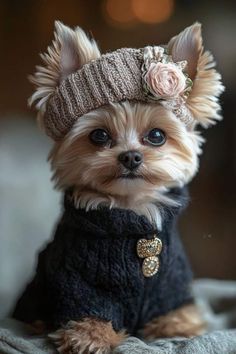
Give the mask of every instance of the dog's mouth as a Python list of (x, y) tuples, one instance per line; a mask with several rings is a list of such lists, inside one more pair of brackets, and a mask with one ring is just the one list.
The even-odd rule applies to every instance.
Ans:
[(131, 172), (129, 173), (123, 174), (118, 177), (118, 179), (143, 179), (143, 176), (142, 175), (138, 175)]

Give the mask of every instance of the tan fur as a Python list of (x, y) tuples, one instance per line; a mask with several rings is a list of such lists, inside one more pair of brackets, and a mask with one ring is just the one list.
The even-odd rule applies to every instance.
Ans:
[(216, 121), (223, 119), (220, 113), (220, 105), (218, 97), (224, 91), (224, 87), (221, 81), (221, 75), (214, 69), (215, 65), (214, 59), (210, 52), (206, 51), (200, 57), (198, 63), (198, 69), (197, 73), (192, 90), (187, 101), (187, 105), (192, 113), (197, 122), (201, 124), (205, 128), (216, 123)]
[(143, 331), (144, 338), (149, 339), (180, 336), (186, 337), (190, 337), (202, 334), (206, 328), (206, 325), (203, 321), (199, 312), (198, 308), (194, 305), (186, 305), (174, 311), (169, 312), (167, 315), (159, 317), (153, 320), (146, 325)]
[(111, 322), (107, 322), (90, 318), (85, 318), (80, 322), (70, 321), (65, 329), (60, 329), (54, 333), (48, 336), (54, 341), (57, 346), (57, 350), (61, 353), (66, 353), (87, 354), (91, 353), (96, 354), (108, 354), (126, 338), (125, 332), (123, 331), (116, 333), (112, 327)]

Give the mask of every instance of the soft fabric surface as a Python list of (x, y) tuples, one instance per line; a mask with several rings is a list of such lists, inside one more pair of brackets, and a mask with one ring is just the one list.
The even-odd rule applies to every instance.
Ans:
[(132, 337), (130, 338), (118, 348), (114, 352), (114, 354), (236, 354), (236, 330), (226, 331), (216, 331), (208, 334), (190, 339), (180, 339), (182, 338), (158, 340), (150, 345), (146, 344), (142, 341), (137, 338)]
[(46, 354), (51, 354), (56, 353), (56, 351), (52, 344), (48, 340), (48, 339), (42, 336), (30, 336), (27, 326), (20, 322), (13, 319), (5, 319), (0, 322), (1, 329), (0, 330), (0, 353), (3, 354)]
[[(115, 349), (114, 354), (236, 354), (236, 329), (228, 329), (231, 328), (236, 328), (236, 282), (222, 281), (203, 280), (195, 282), (193, 289), (197, 301), (203, 312), (203, 316), (208, 321), (210, 333), (189, 339), (182, 338), (164, 339), (160, 339), (152, 343), (145, 343), (140, 339), (132, 337), (128, 338), (125, 342)], [(10, 319), (6, 319), (0, 322), (0, 354), (55, 354), (56, 351), (52, 344), (45, 337), (39, 336), (30, 336), (27, 326), (15, 320)]]

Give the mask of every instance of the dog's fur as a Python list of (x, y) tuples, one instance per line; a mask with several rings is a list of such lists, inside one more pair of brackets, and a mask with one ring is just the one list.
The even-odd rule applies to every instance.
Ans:
[[(191, 180), (198, 170), (198, 157), (201, 152), (202, 138), (196, 130), (197, 125), (207, 127), (220, 119), (218, 97), (223, 89), (220, 76), (214, 69), (214, 62), (210, 53), (203, 51), (201, 32), (201, 26), (197, 23), (171, 39), (167, 46), (174, 61), (187, 60), (189, 77), (193, 80), (193, 87), (186, 104), (196, 120), (188, 128), (171, 112), (157, 104), (144, 104), (125, 101), (100, 108), (80, 117), (69, 133), (60, 141), (55, 143), (49, 157), (53, 172), (53, 179), (58, 189), (65, 190), (73, 186), (74, 200), (77, 207), (95, 210), (101, 203), (112, 207), (127, 208), (145, 216), (161, 229), (161, 214), (158, 207), (160, 202), (172, 205), (176, 203), (163, 195), (170, 187), (183, 186)], [(73, 30), (57, 22), (54, 43), (42, 57), (45, 66), (37, 67), (37, 73), (30, 78), (37, 88), (30, 100), (30, 104), (37, 102), (36, 106), (39, 112), (39, 120), (43, 128), (43, 117), (47, 102), (59, 83), (69, 75), (87, 63), (101, 55), (95, 41), (89, 39), (80, 27)], [(59, 330), (54, 337), (59, 344), (59, 352), (93, 353), (107, 353), (124, 338), (124, 333), (115, 333), (110, 323), (103, 323), (93, 319), (85, 319), (83, 322), (71, 322), (68, 328)], [(175, 311), (162, 318), (157, 319), (145, 328), (144, 334), (148, 337), (183, 335), (190, 336), (201, 333), (202, 324), (195, 310), (191, 307)], [(143, 162), (138, 171), (139, 179), (120, 178), (128, 172), (118, 161), (117, 157), (122, 151), (137, 150), (143, 154)], [(91, 143), (88, 136), (92, 131), (99, 128), (107, 130), (112, 138), (112, 146), (99, 147)], [(143, 136), (156, 127), (165, 132), (167, 139), (165, 144), (160, 147), (154, 147), (144, 143)]]

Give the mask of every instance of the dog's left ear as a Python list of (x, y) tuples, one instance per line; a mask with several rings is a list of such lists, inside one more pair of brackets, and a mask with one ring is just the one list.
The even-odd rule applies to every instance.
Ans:
[(190, 110), (195, 120), (195, 124), (200, 124), (205, 128), (215, 123), (216, 121), (221, 119), (220, 110), (220, 105), (218, 99), (220, 95), (224, 90), (224, 86), (222, 85), (221, 76), (215, 69), (215, 64), (214, 59), (210, 52), (204, 50), (202, 42), (201, 26), (199, 23), (195, 23), (176, 36), (171, 39), (168, 45), (168, 50), (175, 62), (185, 60), (188, 62), (187, 69), (187, 73), (193, 82), (193, 86), (186, 103), (187, 106)]
[(41, 120), (45, 110), (46, 104), (50, 97), (55, 91), (58, 85), (71, 74), (78, 70), (85, 64), (96, 58), (100, 57), (101, 54), (95, 41), (89, 38), (83, 30), (79, 27), (72, 29), (65, 25), (59, 21), (55, 21), (55, 26), (54, 39), (49, 47), (48, 47), (46, 52), (40, 55), (43, 63), (43, 65), (36, 67), (36, 73), (28, 78), (35, 86), (35, 91), (28, 101), (31, 106), (34, 102), (39, 112), (39, 121)]

